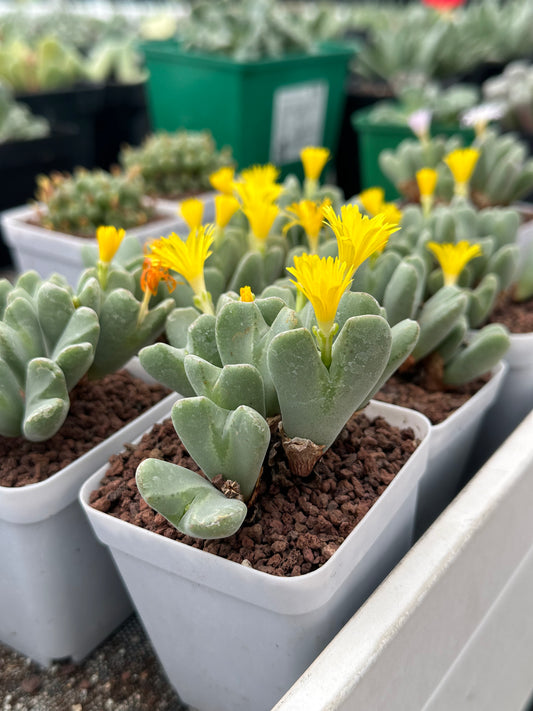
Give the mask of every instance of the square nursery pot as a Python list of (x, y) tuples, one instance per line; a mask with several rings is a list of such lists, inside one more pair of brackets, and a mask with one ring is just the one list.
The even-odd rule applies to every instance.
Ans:
[(429, 421), (419, 413), (373, 401), (366, 412), (369, 417), (382, 416), (398, 427), (411, 426), (422, 443), (377, 501), (329, 560), (319, 569), (303, 576), (283, 578), (264, 573), (158, 535), (91, 508), (88, 503), (91, 491), (97, 488), (105, 472), (104, 468), (87, 481), (80, 492), (80, 498), (97, 536), (109, 547), (167, 676), (184, 702), (204, 711), (267, 711), (284, 693), (409, 548), (412, 540), (417, 482), (427, 462)]
[[(382, 186), (385, 190), (386, 200), (393, 200), (401, 197), (392, 182), (382, 173), (378, 159), (381, 152), (387, 149), (394, 150), (404, 140), (408, 138), (414, 138), (414, 134), (408, 125), (377, 123), (372, 122), (369, 115), (373, 107), (362, 109), (354, 113), (351, 119), (353, 128), (357, 135), (359, 151), (359, 164), (361, 189), (377, 186)], [(448, 137), (455, 135), (461, 135), (466, 144), (470, 144), (475, 136), (473, 129), (452, 125), (432, 124), (431, 131), (432, 136), (442, 135)]]
[(508, 368), (506, 363), (502, 362), (493, 370), (491, 379), (463, 405), (442, 422), (431, 427), (432, 433), (430, 443), (427, 469), (419, 480), (415, 534), (417, 539), (447, 506), (458, 492), (472, 451), (477, 444), (478, 436), (483, 425), (483, 447), (487, 440), (485, 427), (488, 410), (497, 398), (501, 390)]
[(105, 98), (105, 86), (100, 84), (81, 84), (77, 86), (40, 92), (22, 93), (16, 95), (16, 100), (28, 105), (33, 113), (44, 116), (53, 124), (58, 123), (66, 123), (73, 124), (77, 127), (79, 134), (76, 147), (76, 164), (88, 168), (95, 167), (96, 115), (103, 109)]
[[(33, 269), (45, 278), (54, 273), (59, 273), (65, 277), (71, 285), (76, 286), (80, 275), (85, 268), (83, 257), (83, 248), (91, 244), (96, 244), (96, 240), (66, 234), (47, 229), (31, 222), (36, 214), (36, 207), (24, 205), (4, 212), (1, 217), (4, 240), (11, 250), (15, 265), (20, 272)], [(178, 228), (182, 222), (181, 218), (177, 215), (175, 207), (159, 205), (156, 210), (156, 218), (145, 225), (127, 230), (129, 235), (137, 237), (141, 245), (154, 237), (167, 236)]]
[(322, 145), (336, 152), (344, 101), (344, 85), (353, 48), (338, 44), (323, 45), (315, 54), (290, 54), (283, 57), (241, 62), (225, 56), (185, 51), (175, 41), (142, 43), (141, 47), (150, 74), (148, 82), (148, 103), (154, 130), (173, 131), (180, 128), (195, 130), (210, 129), (218, 146), (231, 145), (236, 162), (241, 169), (256, 163), (272, 162), (281, 167), (283, 175), (300, 170), (299, 151), (307, 145)]
[(471, 471), (476, 471), (483, 463), (533, 409), (533, 332), (524, 334), (510, 334), (511, 345), (504, 357), (507, 366), (502, 385), (497, 396), (488, 411), (484, 421), (482, 437), (478, 441), (472, 454), (470, 465)]
[[(75, 461), (44, 481), (18, 488), (0, 487), (0, 641), (42, 665), (47, 665), (55, 659), (70, 658), (75, 661), (81, 660), (110, 634), (131, 612), (131, 603), (107, 550), (98, 543), (77, 500), (80, 485), (127, 442), (131, 441), (166, 412), (177, 396), (173, 393)], [(135, 358), (127, 367), (132, 373), (142, 378), (143, 371)]]
[[(35, 176), (41, 173), (48, 173), (54, 170), (61, 170), (68, 171), (73, 169), (77, 163), (76, 158), (76, 147), (79, 139), (78, 130), (75, 125), (54, 126), (49, 135), (44, 137), (31, 140), (19, 140), (0, 143), (0, 182), (2, 190), (0, 194), (0, 211), (23, 204), (33, 196), (35, 188)], [(5, 245), (0, 241), (0, 266), (5, 266), (11, 264), (10, 254)]]
[(531, 612), (531, 591), (533, 587), (533, 518), (530, 511), (533, 498), (533, 412), (507, 439), (304, 674), (275, 707), (274, 711), (351, 711), (362, 709), (374, 711), (524, 711), (531, 708), (533, 685), (531, 654), (533, 647), (533, 616)]

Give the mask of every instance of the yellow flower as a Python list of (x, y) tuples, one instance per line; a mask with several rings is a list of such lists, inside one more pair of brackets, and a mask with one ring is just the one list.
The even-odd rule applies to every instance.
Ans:
[(255, 299), (255, 297), (251, 290), (251, 286), (245, 286), (240, 288), (240, 301), (243, 302), (253, 302)]
[(209, 248), (213, 241), (213, 233), (214, 227), (211, 225), (207, 227), (201, 227), (191, 232), (185, 242), (174, 232), (166, 238), (161, 238), (150, 243), (149, 248), (151, 255), (155, 256), (157, 265), (163, 268), (170, 269), (177, 272), (185, 278), (193, 290), (195, 294), (199, 295), (206, 291), (203, 271), (205, 262), (211, 252)]
[(323, 212), (325, 207), (332, 204), (328, 197), (319, 204), (310, 200), (302, 200), (287, 207), (286, 211), (295, 217), (284, 226), (284, 232), (288, 231), (293, 225), (301, 225), (306, 233), (311, 249), (313, 253), (317, 251), (319, 235), (323, 225)]
[(257, 200), (252, 202), (244, 204), (242, 209), (248, 220), (250, 225), (250, 229), (253, 235), (260, 243), (264, 243), (268, 236), (274, 222), (280, 211), (278, 206), (270, 202)]
[(455, 194), (466, 198), (468, 190), (468, 184), (474, 170), (480, 154), (479, 149), (471, 148), (462, 148), (456, 149), (447, 155), (443, 160), (448, 166), (453, 175), (455, 186)]
[(117, 230), (117, 228), (113, 226), (99, 226), (96, 231), (96, 235), (99, 251), (99, 259), (102, 263), (107, 264), (111, 262), (117, 251), (125, 235), (125, 230), (121, 228)]
[(300, 156), (304, 170), (305, 178), (311, 181), (318, 181), (324, 167), (330, 155), (329, 149), (322, 147), (313, 147), (309, 146), (301, 149)]
[(226, 195), (231, 195), (233, 191), (233, 186), (235, 170), (233, 166), (227, 166), (219, 169), (209, 176), (209, 181), (214, 189)]
[(247, 169), (241, 170), (241, 177), (244, 182), (257, 187), (267, 187), (275, 183), (279, 176), (280, 170), (272, 164), (266, 164), (264, 165), (255, 165)]
[(239, 201), (233, 195), (221, 194), (214, 197), (215, 207), (215, 222), (217, 226), (222, 229), (227, 226), (231, 218), (240, 207)]
[(431, 168), (422, 168), (416, 172), (416, 180), (421, 198), (428, 196), (429, 197), (433, 196), (437, 184), (438, 174), (436, 170)]
[(340, 299), (350, 285), (354, 270), (338, 258), (327, 257), (321, 258), (317, 255), (304, 254), (294, 257), (294, 267), (288, 267), (287, 271), (297, 279), (291, 281), (305, 296), (312, 303), (319, 329), (325, 337), (330, 335), (334, 327), (335, 317)]
[(190, 230), (194, 230), (201, 226), (203, 217), (204, 205), (202, 201), (196, 198), (190, 198), (183, 201), (180, 206), (181, 213)]
[(402, 220), (403, 214), (401, 210), (393, 203), (384, 203), (381, 211), (379, 214), (383, 215), (385, 222), (394, 226), (398, 226)]
[(480, 245), (476, 244), (470, 244), (468, 241), (464, 240), (457, 243), (445, 243), (441, 244), (434, 242), (428, 242), (427, 247), (434, 254), (438, 261), (443, 272), (445, 285), (454, 285), (466, 264), (472, 259), (483, 254)]
[(341, 215), (338, 217), (331, 206), (326, 207), (324, 211), (325, 218), (336, 236), (340, 260), (353, 268), (355, 272), (362, 263), (374, 253), (383, 250), (391, 234), (400, 229), (397, 223), (389, 222), (383, 213), (371, 218), (362, 215), (357, 205), (348, 204), (341, 207)]
[(384, 204), (384, 189), (380, 187), (372, 187), (361, 192), (359, 196), (359, 201), (366, 212), (373, 216), (381, 212)]
[(249, 203), (264, 200), (272, 202), (278, 198), (284, 188), (275, 182), (279, 175), (279, 170), (272, 164), (256, 165), (241, 172), (241, 180), (233, 184), (233, 187), (241, 199), (243, 203)]

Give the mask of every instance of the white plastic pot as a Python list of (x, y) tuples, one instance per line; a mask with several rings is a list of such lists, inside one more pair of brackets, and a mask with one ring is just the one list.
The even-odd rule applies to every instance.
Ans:
[(279, 703), (274, 711), (526, 711), (533, 696), (532, 650), (533, 646), (533, 615), (531, 611), (531, 592), (533, 588), (533, 517), (530, 510), (533, 499), (533, 412), (513, 433), (475, 476)]
[(491, 379), (472, 397), (445, 420), (437, 425), (433, 425), (427, 469), (419, 481), (415, 534), (417, 539), (447, 506), (459, 490), (461, 481), (465, 472), (467, 463), (487, 412), (499, 393), (507, 371), (507, 365), (502, 362), (494, 370)]
[(504, 380), (497, 397), (488, 412), (484, 422), (482, 437), (478, 442), (472, 456), (472, 467), (474, 472), (533, 409), (533, 333), (526, 334), (510, 334), (511, 345), (504, 357), (508, 367)]
[[(28, 221), (35, 215), (35, 209), (30, 206), (22, 206), (5, 211), (1, 218), (4, 239), (11, 251), (17, 271), (36, 270), (44, 279), (54, 273), (58, 273), (65, 277), (72, 286), (76, 286), (80, 275), (85, 268), (82, 257), (82, 249), (95, 241), (46, 229)], [(128, 235), (137, 237), (141, 245), (150, 239), (165, 236), (178, 229), (182, 222), (181, 218), (177, 215), (174, 207), (159, 205), (155, 211), (161, 218), (146, 225), (128, 230)]]
[[(133, 440), (166, 412), (178, 396), (172, 394), (72, 463), (44, 481), (19, 488), (0, 487), (0, 641), (45, 666), (55, 659), (70, 657), (75, 661), (81, 660), (113, 631), (131, 613), (131, 603), (106, 549), (97, 542), (77, 499), (80, 485), (127, 442)], [(136, 364), (127, 367), (137, 376)]]
[(417, 484), (426, 464), (430, 422), (419, 413), (383, 403), (372, 402), (366, 412), (371, 417), (381, 415), (394, 425), (413, 428), (421, 444), (379, 499), (331, 558), (318, 570), (300, 577), (284, 578), (269, 575), (150, 532), (91, 508), (88, 504), (91, 491), (97, 488), (105, 469), (95, 474), (82, 487), (80, 498), (97, 536), (108, 545), (167, 675), (184, 702), (204, 711), (267, 711), (291, 685), (411, 546)]

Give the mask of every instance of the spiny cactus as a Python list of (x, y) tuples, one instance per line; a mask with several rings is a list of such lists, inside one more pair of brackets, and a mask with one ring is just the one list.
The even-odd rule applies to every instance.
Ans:
[[(249, 288), (242, 288), (240, 301), (234, 292), (220, 298), (216, 313), (198, 316), (194, 309), (176, 309), (167, 332), (175, 345), (155, 344), (140, 351), (141, 363), (150, 374), (188, 395), (173, 407), (172, 418), (177, 433), (209, 480), (221, 475), (228, 490), (237, 489), (245, 502), (253, 495), (270, 442), (270, 418), (279, 418), (284, 448), (293, 476), (307, 476), (324, 451), (329, 448), (351, 415), (364, 406), (413, 349), (419, 332), (416, 323), (407, 319), (391, 327), (383, 316), (379, 304), (368, 294), (348, 292), (353, 273), (366, 257), (385, 243), (392, 229), (378, 222), (368, 228), (374, 233), (370, 241), (356, 229), (358, 209), (345, 209), (339, 218), (332, 210), (328, 218), (338, 239), (342, 260), (306, 254), (296, 258), (289, 272), (294, 278), (293, 283), (310, 301), (298, 312), (290, 307), (296, 302), (290, 289), (270, 286), (269, 294), (255, 300)], [(220, 491), (186, 469), (150, 458), (137, 469), (137, 483), (143, 497), (183, 533), (208, 539), (228, 536), (238, 530), (247, 512), (243, 500), (222, 498)]]
[(182, 130), (174, 133), (157, 133), (147, 137), (140, 147), (126, 147), (120, 152), (119, 161), (127, 171), (138, 171), (144, 180), (146, 193), (153, 196), (168, 198), (176, 198), (191, 193), (206, 191), (210, 189), (209, 176), (223, 166), (230, 166), (232, 162), (231, 148), (218, 149), (209, 131), (188, 131)]
[(100, 225), (112, 225), (118, 228), (128, 229), (145, 224), (153, 216), (154, 208), (143, 199), (144, 185), (141, 178), (122, 173), (111, 173), (98, 169), (91, 171), (79, 168), (72, 175), (53, 173), (49, 176), (38, 176), (37, 181), (36, 199), (45, 206), (46, 210), (42, 211), (40, 217), (40, 224), (49, 229), (85, 237), (93, 237), (96, 230)]

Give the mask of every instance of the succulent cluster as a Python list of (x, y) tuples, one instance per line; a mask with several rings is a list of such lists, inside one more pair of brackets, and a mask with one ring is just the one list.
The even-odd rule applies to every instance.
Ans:
[(206, 52), (228, 55), (239, 61), (251, 61), (267, 57), (278, 57), (290, 52), (308, 53), (312, 51), (316, 38), (316, 23), (306, 23), (305, 18), (301, 13), (289, 9), (277, 0), (222, 0), (216, 3), (212, 3), (205, 0), (198, 0), (193, 3), (188, 21), (182, 24), (179, 29), (180, 38), (185, 48)]
[(13, 286), (6, 279), (0, 282), (0, 434), (9, 437), (21, 435), (32, 441), (42, 441), (51, 437), (62, 425), (69, 411), (69, 392), (83, 376), (99, 378), (120, 368), (145, 345), (152, 342), (164, 329), (166, 317), (175, 305), (170, 298), (149, 309), (148, 298), (140, 300), (135, 296), (136, 286), (134, 277), (125, 270), (110, 267), (110, 262), (124, 234), (111, 227), (101, 227), (97, 235), (101, 257), (97, 269), (88, 270), (82, 275), (76, 294), (62, 277), (55, 275), (44, 281), (34, 272), (25, 272)]
[(271, 439), (270, 430), (274, 417), (283, 433), (283, 444), (293, 476), (307, 476), (324, 451), (329, 448), (353, 412), (363, 407), (412, 350), (418, 337), (418, 325), (407, 318), (390, 327), (378, 303), (369, 295), (348, 291), (354, 271), (372, 252), (382, 248), (395, 228), (380, 218), (363, 218), (356, 207), (343, 208), (339, 217), (331, 207), (325, 213), (338, 242), (339, 258), (305, 254), (294, 259), (294, 266), (289, 268), (293, 284), (309, 301), (296, 311), (293, 287), (270, 287), (256, 300), (248, 286), (240, 289), (240, 297), (231, 291), (219, 299), (216, 311), (199, 316), (193, 308), (174, 310), (166, 330), (170, 344), (156, 344), (140, 351), (141, 363), (150, 374), (186, 396), (173, 407), (172, 420), (183, 443), (209, 480), (222, 475), (227, 490), (240, 492), (240, 498), (228, 498), (210, 482), (185, 468), (155, 459), (147, 459), (138, 467), (137, 480), (142, 496), (180, 530), (197, 537), (218, 538), (230, 535), (240, 528), (247, 511), (246, 503), (254, 492)]
[[(513, 134), (500, 134), (494, 129), (485, 128), (479, 131), (472, 147), (476, 152), (476, 160), (468, 179), (470, 200), (479, 208), (510, 205), (529, 193), (533, 188), (533, 160), (529, 155), (527, 146)], [(393, 183), (402, 196), (409, 202), (419, 202), (421, 196), (416, 173), (427, 167), (436, 171), (436, 183), (432, 192), (437, 202), (449, 203), (455, 193), (455, 182), (452, 167), (447, 162), (448, 156), (455, 155), (461, 144), (461, 137), (453, 136), (448, 139), (441, 138), (407, 139), (401, 142), (395, 150), (383, 150), (378, 159), (381, 170)]]
[(0, 83), (0, 144), (8, 141), (19, 140), (30, 140), (44, 137), (48, 135), (50, 131), (49, 123), (45, 118), (32, 115), (28, 107), (23, 104), (14, 101), (10, 92), (5, 86)]
[(483, 86), (483, 95), (487, 101), (496, 102), (502, 106), (503, 110), (502, 123), (507, 129), (518, 130), (528, 134), (533, 133), (533, 67), (529, 62), (517, 61), (508, 64), (501, 75), (486, 80)]
[(90, 171), (79, 168), (72, 175), (68, 174), (54, 173), (49, 176), (38, 176), (37, 183), (36, 198), (45, 209), (41, 210), (40, 222), (45, 228), (85, 237), (93, 237), (99, 225), (110, 225), (126, 229), (142, 225), (149, 221), (153, 213), (153, 207), (142, 198), (145, 193), (143, 181), (140, 177), (118, 172), (112, 173), (97, 169)]
[(153, 196), (173, 199), (192, 193), (198, 193), (210, 189), (209, 176), (218, 169), (232, 164), (231, 149), (218, 150), (209, 131), (188, 131), (182, 130), (174, 133), (156, 133), (146, 138), (141, 147), (124, 147), (119, 157), (120, 164), (128, 171), (138, 172), (144, 180), (146, 193)]

